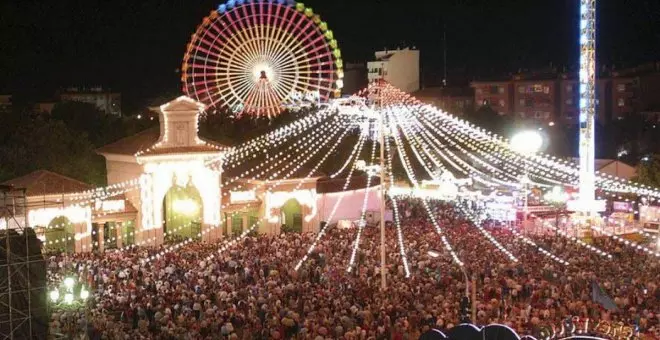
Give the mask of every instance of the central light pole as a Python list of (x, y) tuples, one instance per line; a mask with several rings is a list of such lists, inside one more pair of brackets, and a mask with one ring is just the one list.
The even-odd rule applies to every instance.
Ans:
[(385, 242), (386, 238), (385, 231), (385, 206), (386, 202), (385, 191), (385, 167), (384, 160), (385, 154), (384, 150), (385, 120), (385, 114), (381, 113), (379, 116), (379, 131), (380, 153), (380, 196), (381, 200), (380, 209), (380, 236), (381, 250), (380, 248), (381, 256), (381, 287), (384, 291), (387, 287), (386, 276), (387, 276)]
[[(536, 131), (531, 130), (527, 131), (523, 131), (516, 134), (512, 137), (509, 143), (510, 147), (513, 151), (517, 152), (526, 156), (530, 156), (538, 152), (543, 145), (543, 137)], [(523, 162), (524, 173), (520, 178), (524, 193), (524, 208), (523, 227), (527, 220), (528, 210), (528, 185), (530, 182), (528, 175), (528, 169), (527, 162)]]
[(558, 186), (554, 186), (552, 190), (544, 195), (545, 200), (551, 203), (555, 208), (556, 215), (555, 216), (555, 226), (556, 234), (560, 233), (559, 232), (558, 221), (559, 223), (559, 211), (561, 207), (565, 204), (568, 199), (568, 195), (564, 192), (562, 188)]

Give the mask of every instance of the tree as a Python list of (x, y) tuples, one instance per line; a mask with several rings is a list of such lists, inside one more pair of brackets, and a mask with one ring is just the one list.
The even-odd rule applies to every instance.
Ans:
[[(3, 117), (2, 123), (11, 121), (12, 125), (0, 124), (0, 177), (1, 181), (24, 175), (35, 170), (46, 169), (95, 185), (105, 185), (105, 167), (103, 158), (95, 153), (95, 147), (89, 140), (86, 134), (70, 130), (64, 122), (50, 118), (44, 115), (27, 112), (18, 112), (12, 117)], [(20, 118), (18, 114), (25, 114)]]
[(121, 117), (107, 114), (101, 111), (93, 104), (78, 102), (64, 102), (56, 104), (53, 109), (50, 118), (64, 122), (68, 129), (80, 133), (86, 133), (94, 146), (99, 147), (125, 136), (124, 122)]
[(634, 180), (642, 184), (648, 185), (656, 188), (660, 188), (660, 154), (655, 154), (648, 158), (648, 161), (644, 161), (639, 164), (637, 168), (637, 175)]

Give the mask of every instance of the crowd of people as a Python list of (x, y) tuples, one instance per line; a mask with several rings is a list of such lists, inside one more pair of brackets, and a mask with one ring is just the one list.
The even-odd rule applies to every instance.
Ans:
[[(93, 339), (415, 339), (430, 329), (450, 329), (461, 321), (460, 300), (465, 295), (466, 275), (476, 284), (476, 319), (470, 321), (479, 325), (498, 323), (510, 326), (521, 334), (538, 334), (544, 325), (559, 325), (563, 319), (572, 316), (636, 325), (641, 333), (657, 335), (660, 328), (660, 270), (658, 260), (632, 248), (623, 247), (609, 238), (595, 238), (594, 245), (613, 254), (615, 258), (608, 260), (565, 238), (552, 235), (529, 236), (541, 247), (569, 262), (567, 266), (552, 260), (518, 238), (507, 228), (489, 225), (485, 229), (520, 261), (514, 262), (505, 256), (452, 206), (434, 201), (429, 208), (465, 267), (459, 267), (447, 253), (424, 208), (414, 198), (399, 202), (404, 251), (409, 267), (409, 277), (403, 264), (396, 227), (387, 228), (387, 290), (380, 289), (379, 229), (367, 226), (363, 230), (352, 270), (347, 271), (358, 227), (343, 229), (331, 227), (299, 270), (294, 267), (306, 253), (317, 234), (288, 233), (248, 237), (222, 253), (218, 253), (218, 244), (192, 243), (149, 261), (142, 261), (164, 249), (136, 248), (119, 252), (66, 254), (50, 257), (49, 270), (53, 277), (75, 275), (94, 293), (85, 310), (56, 312), (51, 323), (52, 331)], [(617, 305), (617, 310), (610, 312), (592, 300), (591, 284), (595, 279)]]

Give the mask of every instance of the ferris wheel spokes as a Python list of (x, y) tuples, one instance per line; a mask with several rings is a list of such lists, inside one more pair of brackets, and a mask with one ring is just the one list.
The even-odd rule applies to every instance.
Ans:
[(191, 37), (182, 67), (182, 79), (186, 93), (203, 102), (210, 108), (225, 107), (255, 115), (265, 115), (271, 117), (281, 112), (285, 107), (284, 102), (294, 98), (300, 98), (299, 93), (311, 93), (324, 100), (337, 93), (343, 76), (341, 54), (331, 31), (311, 9), (293, 1), (263, 2), (236, 2), (232, 1), (218, 7), (217, 11), (205, 18)]

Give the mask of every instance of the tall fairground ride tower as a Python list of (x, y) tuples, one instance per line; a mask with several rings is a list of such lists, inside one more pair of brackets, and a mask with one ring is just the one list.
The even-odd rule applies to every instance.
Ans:
[(596, 73), (596, 0), (580, 0), (580, 30), (579, 43), (580, 47), (579, 92), (579, 157), (580, 161), (579, 168), (579, 205), (574, 209), (590, 215), (598, 209), (595, 199), (595, 108), (596, 104), (595, 95)]

